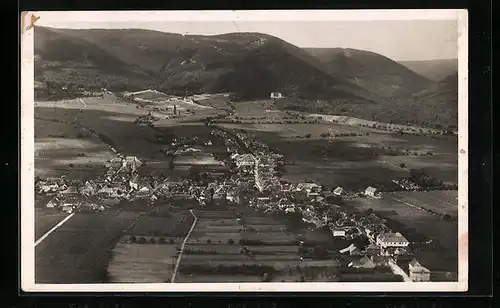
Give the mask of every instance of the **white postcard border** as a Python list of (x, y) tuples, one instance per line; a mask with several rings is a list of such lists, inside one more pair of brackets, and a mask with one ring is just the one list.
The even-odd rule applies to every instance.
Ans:
[(125, 284), (35, 284), (34, 227), (34, 79), (34, 33), (32, 28), (21, 32), (21, 206), (21, 289), (26, 292), (462, 292), (468, 289), (468, 14), (467, 10), (327, 10), (315, 11), (188, 11), (96, 12), (23, 12), (22, 18), (29, 22), (32, 14), (40, 18), (40, 25), (45, 20), (57, 21), (63, 24), (71, 21), (80, 20), (87, 22), (105, 21), (110, 23), (134, 20), (151, 22), (160, 21), (231, 21), (235, 20), (246, 21), (284, 21), (307, 20), (311, 21), (330, 20), (346, 21), (397, 20), (458, 20), (459, 98), (459, 198), (458, 203), (459, 265), (458, 282), (413, 282), (409, 283), (399, 282), (394, 283), (384, 282), (370, 283), (312, 282), (290, 283), (173, 283)]

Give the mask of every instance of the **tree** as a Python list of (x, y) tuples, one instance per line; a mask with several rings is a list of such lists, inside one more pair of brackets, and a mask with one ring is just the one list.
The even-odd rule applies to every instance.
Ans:
[(144, 237), (140, 237), (138, 242), (141, 244), (142, 244), (146, 243), (146, 239)]
[(400, 168), (405, 168), (406, 167), (405, 163), (401, 163), (399, 164)]
[(208, 238), (206, 242), (208, 243), (206, 244), (210, 244), (213, 242), (209, 239)]
[(138, 240), (136, 238), (135, 236), (131, 236), (130, 239), (131, 242), (134, 243)]
[(229, 239), (228, 242), (228, 244), (233, 245), (234, 244), (234, 240), (233, 239)]
[(171, 238), (169, 241), (170, 244), (174, 244), (175, 243), (174, 239)]

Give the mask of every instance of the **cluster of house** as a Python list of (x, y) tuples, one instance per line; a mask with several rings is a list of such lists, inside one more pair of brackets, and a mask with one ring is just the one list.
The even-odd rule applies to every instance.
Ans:
[(102, 205), (98, 205), (94, 200), (85, 195), (85, 187), (78, 187), (76, 182), (68, 181), (63, 177), (61, 178), (48, 178), (44, 180), (37, 181), (35, 185), (39, 193), (43, 194), (47, 194), (51, 196), (51, 199), (46, 203), (46, 207), (59, 209), (64, 212), (68, 213), (72, 213), (76, 211), (85, 212), (95, 212), (102, 211), (105, 209)]
[(419, 191), (423, 188), (416, 184), (412, 181), (408, 179), (403, 179), (401, 180), (392, 180), (392, 182), (399, 186), (402, 190), (409, 191)]
[(66, 212), (73, 212), (78, 210), (89, 209), (100, 211), (104, 210), (103, 205), (98, 205), (100, 199), (107, 198), (125, 198), (130, 199), (136, 197), (147, 197), (154, 198), (152, 191), (150, 182), (140, 178), (138, 173), (138, 169), (143, 163), (134, 156), (128, 156), (124, 157), (118, 154), (118, 156), (109, 160), (104, 164), (107, 170), (103, 175), (94, 180), (89, 180), (82, 184), (76, 181), (72, 182), (65, 180), (65, 178), (48, 179), (44, 181), (38, 181), (36, 185), (39, 193), (44, 194), (50, 194), (53, 198), (47, 203), (46, 207), (59, 208)]
[[(367, 215), (354, 214), (349, 218), (351, 226), (357, 228), (360, 233), (367, 236), (369, 243), (366, 247), (357, 247), (354, 243), (345, 248), (338, 251), (342, 254), (347, 254), (355, 258), (359, 257), (348, 264), (349, 267), (360, 268), (374, 268), (378, 266), (386, 266), (390, 265), (395, 266), (397, 258), (407, 256), (411, 254), (410, 247), (410, 242), (399, 232), (394, 232), (385, 225), (385, 220), (379, 217), (374, 212)], [(414, 258), (408, 265), (407, 271), (409, 274), (408, 279), (412, 281), (430, 281), (430, 270), (424, 267)], [(334, 237), (336, 231), (338, 236), (345, 236), (344, 232), (338, 230), (334, 231)]]

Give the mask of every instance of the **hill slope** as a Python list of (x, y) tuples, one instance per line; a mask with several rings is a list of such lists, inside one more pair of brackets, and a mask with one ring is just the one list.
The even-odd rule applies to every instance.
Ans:
[(97, 86), (117, 90), (132, 90), (148, 87), (153, 87), (163, 91), (179, 93), (222, 92), (235, 92), (239, 97), (248, 99), (268, 97), (271, 91), (282, 91), (286, 94), (312, 98), (337, 97), (368, 101), (377, 98), (368, 91), (348, 81), (330, 74), (324, 69), (319, 61), (299, 48), (272, 36), (256, 33), (236, 33), (213, 36), (191, 36), (136, 29), (112, 30), (94, 29), (84, 30), (41, 28), (37, 26), (35, 33), (36, 77), (37, 81), (50, 81), (57, 84), (72, 83), (84, 86)]
[[(150, 88), (177, 95), (201, 93), (234, 92), (233, 99), (257, 99), (268, 98), (271, 91), (282, 91), (288, 98), (279, 101), (278, 108), (293, 109), (305, 112), (345, 115), (379, 121), (429, 126), (447, 124), (435, 115), (445, 114), (441, 109), (449, 105), (450, 119), (456, 97), (445, 83), (436, 84), (389, 59), (373, 53), (348, 49), (304, 50), (275, 37), (259, 33), (232, 33), (212, 36), (184, 35), (145, 30), (131, 29), (114, 30), (104, 29), (72, 30), (35, 27), (35, 82), (43, 89), (38, 92), (46, 91), (44, 87), (60, 90), (63, 85), (82, 87), (89, 89), (104, 87), (116, 92), (140, 90)], [(426, 109), (416, 108), (416, 104), (422, 104)]]
[(458, 73), (454, 73), (440, 80), (439, 82), (429, 89), (414, 94), (414, 97), (420, 109), (430, 114), (434, 114), (436, 122), (442, 124), (443, 128), (450, 125), (452, 128), (456, 128), (458, 124)]
[(458, 71), (458, 59), (443, 59), (441, 60), (435, 60), (413, 61), (400, 61), (401, 64), (405, 66), (419, 74), (428, 78), (435, 81), (438, 81)]
[(404, 66), (388, 58), (376, 53), (354, 49), (332, 48), (308, 48), (307, 51), (319, 59), (325, 66), (328, 71), (335, 76), (347, 79), (379, 95), (387, 98), (400, 97), (407, 97), (413, 93), (420, 91), (430, 86), (432, 82), (426, 78), (418, 74)]

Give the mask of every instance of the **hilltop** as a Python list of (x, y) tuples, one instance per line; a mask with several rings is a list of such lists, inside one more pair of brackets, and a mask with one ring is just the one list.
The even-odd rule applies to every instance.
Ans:
[(458, 71), (458, 59), (439, 59), (437, 60), (408, 61), (400, 61), (401, 64), (405, 66), (419, 74), (428, 78), (435, 81), (438, 81)]
[(404, 66), (382, 55), (372, 52), (347, 48), (308, 48), (305, 50), (320, 60), (332, 75), (349, 80), (354, 83), (375, 93), (380, 96), (388, 98), (401, 97), (407, 97), (413, 93), (423, 90), (431, 86), (432, 81), (418, 74)]
[[(44, 94), (64, 86), (81, 87), (89, 90), (106, 88), (114, 92), (142, 90), (148, 88), (176, 95), (207, 93), (232, 93), (232, 101), (266, 99), (274, 91), (283, 92), (287, 98), (278, 103), (277, 108), (312, 113), (334, 114), (363, 118), (369, 120), (435, 127), (449, 124), (441, 121), (440, 115), (455, 111), (457, 107), (446, 107), (454, 104), (453, 91), (441, 94), (448, 87), (421, 76), (395, 61), (378, 54), (360, 50), (335, 48), (321, 49), (303, 49), (270, 35), (259, 33), (231, 33), (211, 36), (185, 35), (140, 29), (60, 29), (35, 27), (35, 80), (37, 87), (37, 100), (48, 96)], [(415, 104), (429, 105), (428, 110), (415, 108)], [(432, 95), (441, 97), (439, 101), (431, 99)]]
[(213, 36), (183, 35), (136, 29), (112, 30), (95, 29), (83, 30), (43, 28), (37, 26), (35, 33), (36, 81), (51, 82), (56, 84), (71, 83), (87, 87), (91, 86), (102, 87), (114, 90), (134, 90), (146, 87), (153, 87), (165, 92), (184, 93), (199, 93), (232, 92), (241, 99), (267, 98), (272, 91), (281, 91), (291, 96), (314, 98), (335, 97), (370, 101), (374, 96), (363, 88), (328, 73), (317, 59), (297, 47), (275, 37), (258, 33), (234, 33)]

